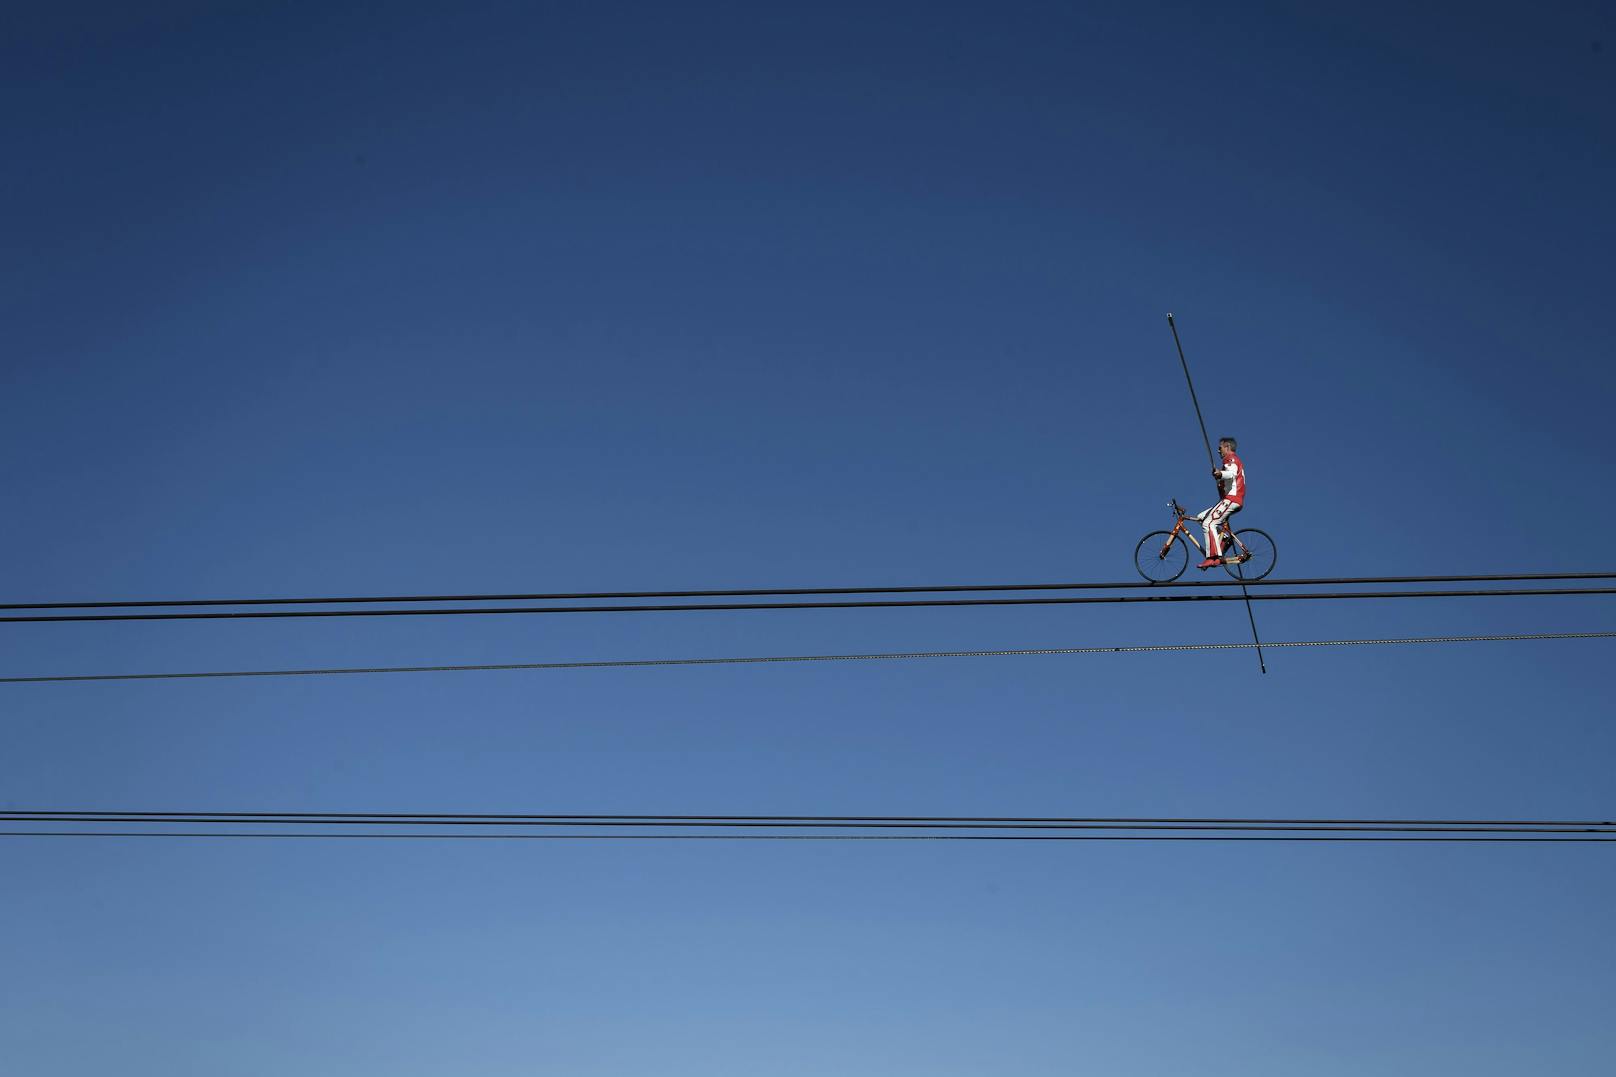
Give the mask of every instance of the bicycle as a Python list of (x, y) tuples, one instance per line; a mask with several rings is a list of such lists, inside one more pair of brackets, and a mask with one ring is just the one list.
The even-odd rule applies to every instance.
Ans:
[[(1165, 583), (1178, 579), (1187, 567), (1189, 545), (1202, 553), (1202, 546), (1185, 522), (1191, 515), (1171, 498), (1169, 504), (1175, 518), (1172, 530), (1151, 532), (1141, 539), (1135, 550), (1135, 567), (1147, 581)], [(1226, 519), (1220, 526), (1225, 552), (1222, 562), (1224, 568), (1233, 578), (1247, 582), (1264, 579), (1272, 570), (1277, 558), (1277, 549), (1270, 536), (1258, 529), (1231, 530)]]

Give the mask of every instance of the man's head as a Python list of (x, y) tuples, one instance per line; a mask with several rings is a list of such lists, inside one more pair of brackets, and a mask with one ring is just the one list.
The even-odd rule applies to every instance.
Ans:
[(1237, 443), (1235, 438), (1231, 437), (1221, 437), (1219, 443), (1219, 449), (1221, 454), (1226, 458), (1236, 452), (1237, 448)]

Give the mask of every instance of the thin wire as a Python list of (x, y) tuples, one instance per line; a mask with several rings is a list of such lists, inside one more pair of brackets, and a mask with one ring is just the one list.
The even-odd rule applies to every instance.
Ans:
[[(416, 602), (580, 601), (667, 598), (688, 598), (883, 594), (1199, 588), (1236, 587), (1240, 583), (1232, 578), (1164, 583), (1140, 581), (946, 585), (933, 586), (847, 587), (655, 591), (294, 597), (272, 598), (0, 603), (0, 610), (301, 605), (374, 604)], [(1467, 575), (1310, 578), (1245, 581), (1248, 586), (1368, 585), (1372, 584), (1520, 582), (1616, 579), (1616, 572), (1588, 573), (1538, 573)]]
[(479, 817), (335, 815), (312, 817), (305, 813), (164, 813), (29, 813), (0, 813), (0, 820), (11, 822), (61, 822), (86, 825), (116, 823), (151, 825), (182, 824), (228, 824), (330, 826), (373, 825), (409, 826), (589, 828), (634, 827), (723, 830), (738, 829), (888, 830), (1085, 831), (1295, 832), (1608, 834), (1616, 836), (1613, 824), (1510, 825), (1328, 825), (1279, 823), (1233, 824), (1202, 822), (1138, 822), (1125, 824), (1105, 822), (898, 822), (867, 820), (847, 822), (813, 819), (803, 821), (737, 820), (690, 821), (677, 818), (628, 818), (505, 817), (493, 820)]
[(1392, 837), (1373, 835), (1347, 835), (1123, 834), (1119, 835), (1077, 834), (1044, 835), (1012, 834), (899, 834), (564, 834), (502, 833), (498, 834), (370, 832), (356, 833), (272, 832), (81, 831), (0, 831), (0, 837), (100, 838), (325, 839), (473, 841), (599, 841), (622, 840), (655, 841), (945, 841), (976, 842), (1011, 841), (1058, 841), (1177, 842), (1213, 841), (1440, 843), (1616, 843), (1616, 837), (1540, 837), (1506, 836), (1459, 837), (1431, 835)]
[[(982, 657), (1036, 656), (1252, 649), (1253, 643), (1203, 643), (1053, 648), (876, 653), (829, 655), (753, 656), (669, 659), (323, 668), (263, 670), (0, 677), (0, 684), (89, 682), (408, 673), (512, 671), (864, 661)], [(1266, 642), (1265, 648), (1289, 648), (1511, 641), (1597, 639), (1616, 638), (1616, 631), (1514, 634)]]
[(1111, 830), (1140, 824), (1217, 824), (1231, 827), (1297, 825), (1316, 827), (1483, 827), (1506, 828), (1557, 827), (1589, 828), (1616, 827), (1614, 820), (1516, 820), (1476, 819), (1177, 817), (919, 816), (851, 815), (755, 815), (591, 814), (367, 812), (165, 811), (31, 809), (0, 811), (0, 821), (38, 821), (46, 817), (116, 816), (121, 821), (177, 822), (203, 817), (221, 817), (230, 822), (309, 821), (365, 823), (396, 820), (423, 823), (447, 820), (470, 820), (493, 825), (530, 821), (547, 823), (578, 822), (588, 825), (622, 821), (630, 824), (655, 822), (685, 825), (720, 825), (732, 823), (802, 823), (814, 825), (845, 822), (873, 826), (915, 823), (941, 827), (963, 824), (1102, 824)]
[(246, 611), (183, 613), (97, 614), (2, 616), (0, 623), (142, 621), (245, 619), (289, 619), (351, 617), (674, 612), (974, 606), (997, 606), (1293, 600), (1308, 601), (1352, 599), (1563, 596), (1616, 594), (1616, 588), (1552, 588), (1548, 589), (1508, 589), (1300, 593), (1241, 595), (1213, 594), (1167, 594), (1029, 598), (883, 600), (840, 602), (720, 603), (594, 606), (480, 607), (340, 610)]

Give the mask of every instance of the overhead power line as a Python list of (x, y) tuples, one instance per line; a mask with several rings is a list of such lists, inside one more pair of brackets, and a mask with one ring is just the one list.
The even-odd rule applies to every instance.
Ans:
[(1421, 833), (1583, 833), (1616, 835), (1616, 821), (1471, 820), (1387, 820), (1160, 818), (847, 816), (792, 816), (563, 814), (262, 812), (50, 811), (0, 811), (0, 822), (59, 822), (77, 824), (208, 825), (291, 825), (324, 827), (363, 825), (411, 826), (589, 828), (628, 827), (692, 829), (969, 830), (1146, 831), (1362, 832)]
[(663, 833), (607, 834), (501, 833), (497, 834), (366, 832), (322, 833), (312, 832), (60, 831), (0, 831), (0, 837), (159, 839), (357, 839), (361, 840), (492, 841), (734, 841), (995, 842), (1182, 842), (1211, 841), (1437, 843), (1616, 843), (1616, 838), (1575, 836), (1565, 837), (1415, 835), (1411, 836), (1362, 835), (1138, 834), (988, 834), (673, 834)]
[[(0, 836), (76, 837), (355, 838), (438, 840), (668, 840), (1149, 841), (1153, 840), (1386, 841), (1616, 841), (1616, 824), (1610, 821), (1294, 819), (1050, 817), (693, 815), (424, 813), (64, 811), (0, 811), (0, 825), (70, 824), (74, 830), (0, 830)], [(218, 827), (290, 826), (301, 828), (293, 831), (223, 830)], [(415, 828), (406, 830), (350, 830), (355, 826)], [(137, 830), (107, 830), (108, 824), (142, 827)], [(563, 827), (590, 832), (557, 833)], [(640, 832), (624, 833), (613, 827), (635, 828)], [(174, 830), (178, 826), (204, 829)]]
[(78, 809), (0, 809), (0, 821), (103, 818), (132, 822), (193, 822), (205, 818), (239, 822), (416, 822), (471, 821), (501, 825), (517, 822), (551, 824), (652, 823), (688, 826), (774, 824), (889, 826), (915, 824), (942, 826), (986, 824), (999, 825), (1030, 824), (1127, 826), (1137, 824), (1207, 824), (1268, 827), (1278, 826), (1365, 827), (1616, 828), (1616, 820), (1407, 818), (1043, 816), (715, 814), (617, 813), (362, 812), (270, 811)]
[[(710, 612), (819, 609), (1056, 605), (1246, 601), (1246, 595), (1234, 594), (1177, 593), (1021, 598), (918, 599), (830, 602), (773, 602), (514, 607), (475, 607), (269, 611), (254, 610), (216, 612), (13, 615), (0, 616), (0, 623), (209, 620), (230, 619), (294, 619), (356, 617), (679, 612)], [(1616, 588), (1549, 588), (1397, 591), (1253, 593), (1249, 601), (1302, 601), (1478, 597), (1536, 597), (1616, 594)]]
[[(1231, 578), (1167, 583), (1141, 581), (972, 584), (727, 589), (640, 591), (554, 592), (364, 596), (276, 597), (217, 599), (74, 601), (0, 603), (0, 610), (91, 609), (297, 605), (541, 601), (575, 601), (649, 599), (884, 594), (956, 593), (1209, 588), (1236, 588), (1242, 582)], [(1606, 580), (1616, 579), (1616, 572), (1590, 572), (1305, 578), (1244, 581), (1249, 587), (1302, 586), (1354, 586), (1369, 585)]]
[[(1080, 647), (804, 655), (547, 662), (313, 668), (293, 669), (0, 677), (0, 684), (240, 678), (405, 673), (519, 671), (828, 662), (839, 662), (986, 657), (1077, 655), (1087, 654), (1214, 651), (1252, 649), (1255, 643), (1194, 643)], [(1265, 642), (1265, 648), (1308, 648), (1488, 642), (1605, 639), (1616, 638), (1616, 631), (1414, 637)]]

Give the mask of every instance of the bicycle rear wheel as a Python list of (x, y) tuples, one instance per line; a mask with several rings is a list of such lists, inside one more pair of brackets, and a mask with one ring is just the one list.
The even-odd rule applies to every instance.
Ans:
[(1267, 533), (1257, 529), (1239, 529), (1234, 532), (1236, 543), (1235, 550), (1225, 550), (1226, 559), (1223, 565), (1230, 575), (1246, 582), (1261, 580), (1272, 571), (1277, 560), (1277, 549), (1272, 539)]
[(1156, 531), (1148, 534), (1136, 545), (1135, 558), (1136, 568), (1145, 579), (1152, 582), (1169, 582), (1178, 578), (1185, 570), (1188, 558), (1187, 543), (1183, 541), (1175, 541), (1176, 535), (1167, 531)]

